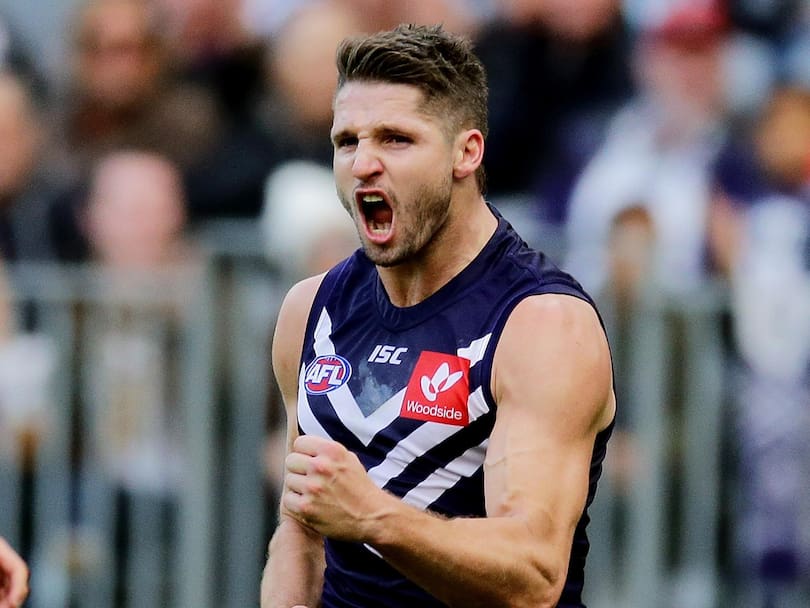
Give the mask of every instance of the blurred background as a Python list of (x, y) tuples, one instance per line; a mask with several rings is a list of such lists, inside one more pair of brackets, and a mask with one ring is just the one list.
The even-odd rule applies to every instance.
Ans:
[(529, 241), (582, 281), (600, 303), (614, 351), (619, 406), (618, 423), (593, 511), (586, 600), (591, 608), (770, 608), (810, 606), (810, 0), (0, 0), (0, 532), (30, 561), (32, 593), (27, 605), (37, 608), (256, 606), (267, 541), (273, 530), (282, 461), (282, 410), (272, 378), (268, 349), (280, 300), (291, 282), (330, 266), (356, 247), (357, 239), (333, 192), (330, 138), (334, 46), (345, 36), (409, 22), (436, 23), (472, 37), (490, 75), (490, 135), (487, 146), (488, 197)]

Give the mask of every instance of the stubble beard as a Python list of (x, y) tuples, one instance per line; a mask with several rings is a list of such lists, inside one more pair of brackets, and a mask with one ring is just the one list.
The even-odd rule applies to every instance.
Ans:
[(365, 254), (375, 265), (387, 268), (417, 260), (441, 232), (449, 212), (452, 190), (452, 176), (436, 184), (425, 184), (415, 193), (412, 204), (403, 207), (392, 193), (388, 194), (397, 212), (397, 233), (394, 244), (381, 246), (368, 242), (365, 237), (362, 220), (355, 215), (359, 213), (356, 205), (352, 205), (343, 193), (339, 193), (340, 201), (353, 218)]

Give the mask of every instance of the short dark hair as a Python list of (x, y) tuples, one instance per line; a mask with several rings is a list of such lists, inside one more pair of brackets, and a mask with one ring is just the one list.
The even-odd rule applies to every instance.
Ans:
[[(437, 116), (447, 117), (448, 135), (454, 135), (458, 129), (478, 128), (486, 139), (488, 131), (488, 92), (485, 68), (474, 52), (472, 42), (465, 37), (448, 32), (439, 25), (402, 24), (393, 29), (365, 36), (346, 38), (337, 48), (338, 90), (348, 81), (372, 81), (412, 85), (422, 91), (427, 109)], [(476, 174), (479, 190), (484, 191), (484, 173), (481, 165)]]

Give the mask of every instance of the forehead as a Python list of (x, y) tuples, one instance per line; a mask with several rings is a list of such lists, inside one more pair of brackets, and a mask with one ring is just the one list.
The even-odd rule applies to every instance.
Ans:
[(333, 132), (341, 130), (357, 130), (383, 124), (399, 124), (405, 127), (434, 127), (440, 124), (439, 118), (428, 112), (423, 92), (413, 85), (358, 81), (350, 81), (342, 86), (336, 95), (334, 105), (334, 117)]

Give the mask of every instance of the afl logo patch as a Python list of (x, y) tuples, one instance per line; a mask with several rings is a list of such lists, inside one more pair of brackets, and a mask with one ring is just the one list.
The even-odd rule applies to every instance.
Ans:
[(304, 386), (307, 393), (315, 395), (327, 393), (344, 385), (351, 376), (352, 369), (350, 363), (344, 358), (338, 355), (321, 355), (309, 364), (305, 371)]

